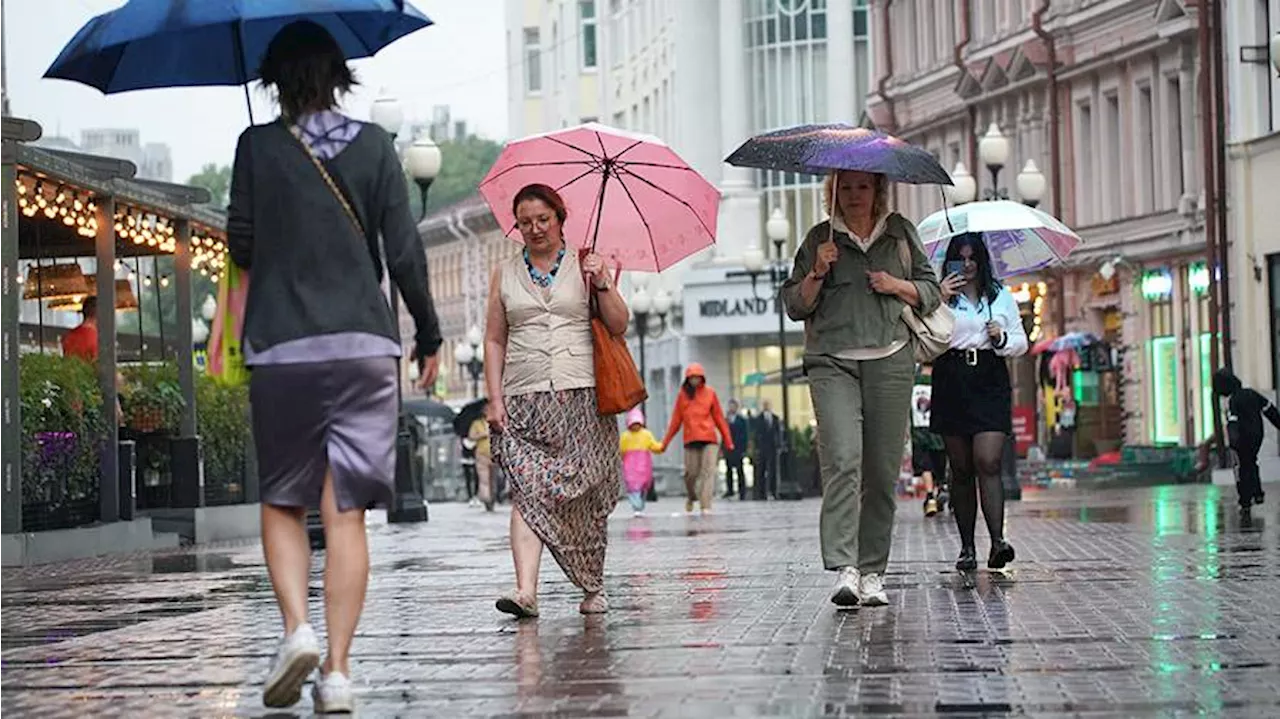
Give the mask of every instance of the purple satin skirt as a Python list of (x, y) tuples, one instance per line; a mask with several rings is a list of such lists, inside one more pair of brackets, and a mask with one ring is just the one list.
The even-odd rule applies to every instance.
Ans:
[(254, 438), (258, 460), (262, 503), (280, 506), (319, 508), (326, 470), (332, 472), (337, 508), (343, 512), (372, 504), (390, 505), (394, 492), (395, 441), (398, 409), (396, 359), (392, 357), (369, 358), (292, 364), (259, 365), (252, 368), (250, 386)]

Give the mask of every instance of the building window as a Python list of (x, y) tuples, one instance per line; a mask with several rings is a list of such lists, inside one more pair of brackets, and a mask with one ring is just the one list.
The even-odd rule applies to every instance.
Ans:
[(1166, 174), (1171, 201), (1170, 206), (1176, 208), (1184, 192), (1184, 184), (1182, 158), (1182, 150), (1184, 141), (1182, 123), (1182, 88), (1178, 76), (1167, 76), (1165, 88), (1165, 108), (1164, 115), (1166, 131), (1164, 155), (1171, 158), (1171, 164)]
[(1149, 83), (1137, 87), (1135, 136), (1138, 144), (1137, 164), (1140, 213), (1153, 213), (1157, 207), (1154, 161), (1156, 154), (1156, 139), (1153, 124), (1153, 112), (1152, 91)]
[(542, 86), (540, 29), (536, 27), (525, 27), (523, 34), (524, 54), (525, 60), (526, 92), (530, 94), (537, 94), (541, 92)]
[(1117, 219), (1124, 215), (1123, 188), (1121, 161), (1121, 125), (1118, 93), (1109, 93), (1104, 98), (1104, 143), (1103, 151), (1106, 165), (1103, 180), (1105, 188), (1106, 206), (1107, 213), (1105, 219), (1109, 221)]
[(1096, 184), (1093, 166), (1093, 132), (1092, 109), (1090, 103), (1086, 101), (1077, 105), (1077, 128), (1076, 149), (1079, 171), (1077, 175), (1077, 211), (1078, 221), (1082, 224), (1089, 224), (1094, 221), (1095, 211), (1094, 203)]
[(608, 46), (609, 44), (610, 61), (613, 66), (620, 66), (625, 56), (625, 42), (624, 11), (622, 0), (610, 0), (610, 24)]
[(579, 4), (581, 44), (581, 62), (583, 70), (593, 70), (598, 67), (597, 54), (597, 31), (596, 4), (595, 0), (581, 0)]

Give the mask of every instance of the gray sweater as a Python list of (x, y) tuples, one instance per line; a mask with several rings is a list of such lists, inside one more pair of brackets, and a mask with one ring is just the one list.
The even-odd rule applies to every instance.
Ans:
[(286, 341), (337, 333), (365, 332), (399, 341), (398, 332), (380, 285), (383, 271), (379, 235), (385, 248), (387, 269), (416, 324), (415, 339), (419, 353), (432, 356), (442, 342), (436, 313), (429, 291), (425, 252), (415, 228), (401, 167), (388, 134), (376, 125), (366, 125), (345, 150), (323, 164), (357, 215), (366, 233), (361, 237), (305, 150), (281, 121), (249, 128), (239, 137), (232, 179), (227, 230), (232, 261), (251, 272), (244, 328), (244, 339), (259, 352)]

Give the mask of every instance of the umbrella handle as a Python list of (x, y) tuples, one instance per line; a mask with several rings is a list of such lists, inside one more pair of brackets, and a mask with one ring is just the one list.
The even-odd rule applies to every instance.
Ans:
[(944, 219), (946, 220), (949, 234), (954, 236), (954, 228), (950, 219), (948, 209), (948, 203), (945, 192), (941, 186), (938, 187), (943, 199), (942, 207), (943, 205)]

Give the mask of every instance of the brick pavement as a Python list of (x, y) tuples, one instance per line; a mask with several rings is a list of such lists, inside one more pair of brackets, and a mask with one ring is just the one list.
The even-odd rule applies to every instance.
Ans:
[[(546, 557), (540, 620), (518, 624), (494, 612), (491, 601), (511, 582), (503, 515), (439, 504), (427, 526), (372, 528), (373, 568), (367, 611), (354, 650), (361, 716), (823, 716), (952, 714), (1280, 716), (1280, 515), (1272, 504), (1241, 528), (1229, 489), (1195, 486), (1073, 493), (1040, 491), (1013, 505), (1008, 531), (1020, 554), (1010, 573), (962, 578), (951, 569), (957, 542), (949, 516), (925, 521), (915, 503), (901, 505), (887, 584), (891, 607), (838, 612), (826, 600), (832, 576), (821, 571), (816, 545), (816, 502), (724, 504), (722, 513), (707, 519), (668, 516), (677, 503), (664, 499), (649, 519), (633, 520), (621, 508), (612, 521), (607, 583), (613, 609), (605, 618), (577, 615), (577, 594)], [(276, 645), (277, 617), (256, 543), (19, 569), (3, 573), (3, 712), (8, 716), (263, 716), (259, 683)], [(314, 620), (321, 625), (319, 574), (313, 583)], [(295, 714), (310, 714), (308, 697)]]

